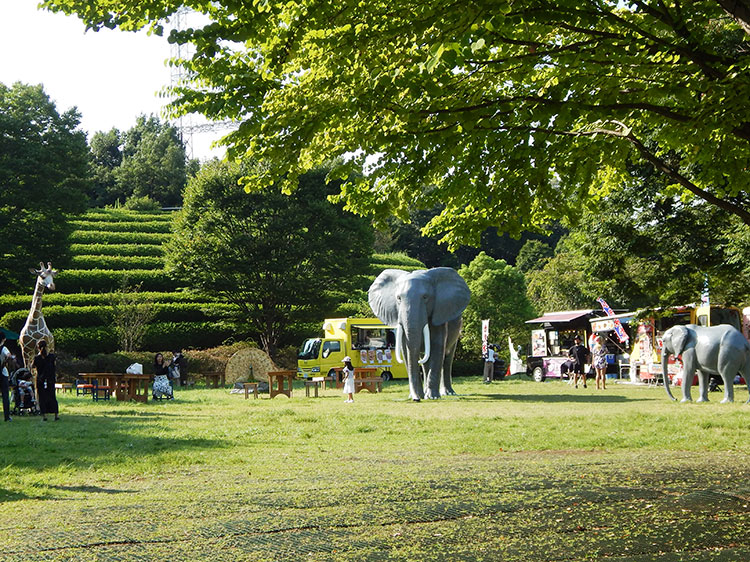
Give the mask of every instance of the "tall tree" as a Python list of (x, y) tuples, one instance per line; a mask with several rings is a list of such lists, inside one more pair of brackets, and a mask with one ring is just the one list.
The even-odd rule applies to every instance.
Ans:
[(182, 194), (187, 182), (187, 164), (185, 148), (176, 129), (168, 123), (163, 123), (155, 116), (146, 117), (142, 115), (137, 118), (136, 125), (123, 135), (122, 161), (114, 173), (118, 190), (126, 198), (147, 196), (166, 206), (179, 206), (182, 201)]
[(175, 277), (190, 286), (221, 297), (235, 304), (265, 350), (274, 355), (278, 344), (295, 323), (317, 320), (324, 317), (361, 284), (361, 275), (368, 273), (373, 240), (372, 228), (362, 219), (342, 210), (340, 206), (329, 203), (326, 198), (336, 186), (325, 185), (326, 172), (321, 170), (300, 177), (298, 187), (291, 196), (286, 196), (276, 187), (265, 187), (247, 195), (237, 182), (248, 171), (246, 166), (215, 161), (205, 165), (187, 187), (183, 209), (176, 220), (174, 237), (167, 252), (169, 266)]
[(33, 280), (29, 278), (28, 268), (42, 261), (51, 261), (59, 266), (64, 264), (68, 248), (68, 235), (72, 229), (67, 217), (85, 209), (85, 193), (88, 186), (88, 150), (85, 133), (79, 129), (80, 116), (75, 108), (60, 114), (40, 84), (35, 86), (16, 83), (10, 88), (0, 82), (0, 284), (4, 291), (33, 287)]
[(690, 3), (656, 0), (508, 0), (492, 1), (416, 0), (244, 2), (197, 0), (126, 0), (115, 5), (105, 0), (47, 0), (41, 5), (80, 16), (90, 28), (152, 29), (161, 34), (163, 21), (184, 5), (205, 13), (211, 21), (202, 28), (171, 31), (170, 42), (195, 44), (195, 56), (182, 63), (195, 82), (178, 88), (174, 112), (200, 111), (211, 119), (238, 119), (243, 125), (226, 138), (232, 156), (252, 155), (270, 164), (250, 177), (255, 186), (281, 179), (285, 187), (294, 187), (298, 175), (335, 155), (351, 155), (331, 175), (338, 178), (354, 177), (351, 171), (367, 167), (369, 172), (344, 185), (342, 194), (351, 210), (383, 217), (393, 214), (406, 221), (412, 209), (445, 206), (427, 227), (455, 246), (466, 241), (475, 243), (489, 225), (514, 234), (561, 217), (577, 218), (582, 205), (618, 186), (629, 160), (649, 163), (683, 193), (706, 201), (750, 223), (750, 212), (743, 196), (750, 179), (750, 57), (745, 46), (750, 33), (749, 1), (698, 0)]
[(115, 202), (122, 196), (116, 183), (115, 172), (123, 162), (121, 133), (115, 128), (107, 132), (97, 132), (91, 137), (90, 148), (92, 159), (92, 172), (93, 180), (89, 196), (91, 203), (96, 206), (104, 206)]
[(462, 330), (461, 347), (465, 355), (477, 357), (481, 352), (481, 320), (490, 319), (490, 342), (498, 344), (499, 353), (509, 360), (508, 337), (512, 337), (515, 343), (525, 343), (528, 338), (528, 330), (524, 322), (534, 317), (535, 311), (527, 297), (525, 280), (522, 273), (502, 260), (496, 260), (482, 252), (468, 265), (462, 266), (459, 273), (467, 283), (472, 293), (471, 300), (463, 314), (464, 326)]

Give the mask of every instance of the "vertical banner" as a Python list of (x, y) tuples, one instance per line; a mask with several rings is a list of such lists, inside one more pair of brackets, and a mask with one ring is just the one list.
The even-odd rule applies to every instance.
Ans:
[[(614, 322), (614, 330), (618, 338), (621, 343), (625, 343), (629, 341), (629, 337), (625, 331), (619, 319), (615, 317)], [(611, 308), (606, 302), (603, 298), (597, 298), (597, 302), (599, 302), (602, 307), (603, 311), (609, 316), (614, 316), (615, 314)]]
[(488, 352), (489, 325), (490, 320), (488, 319), (486, 320), (482, 320), (482, 356), (486, 356)]

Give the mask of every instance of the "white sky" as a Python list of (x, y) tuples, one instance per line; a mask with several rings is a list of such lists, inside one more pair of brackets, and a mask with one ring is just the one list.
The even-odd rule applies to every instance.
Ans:
[[(146, 32), (132, 33), (106, 29), (98, 32), (87, 31), (78, 18), (37, 10), (38, 0), (0, 0), (0, 81), (8, 86), (18, 81), (30, 84), (43, 84), (45, 91), (56, 104), (60, 113), (76, 106), (82, 115), (81, 126), (89, 135), (115, 127), (123, 131), (132, 127), (139, 114), (156, 114), (163, 120), (162, 107), (167, 101), (158, 96), (160, 89), (169, 84), (171, 73), (165, 62), (170, 55), (170, 47), (165, 37), (147, 36)], [(209, 149), (211, 142), (228, 131), (193, 134), (192, 140), (193, 156), (202, 159), (223, 155), (223, 149)], [(194, 117), (194, 123), (205, 122), (201, 117)]]

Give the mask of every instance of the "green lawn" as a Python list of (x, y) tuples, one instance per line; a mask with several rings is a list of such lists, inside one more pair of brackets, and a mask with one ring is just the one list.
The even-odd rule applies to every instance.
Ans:
[(248, 400), (224, 390), (193, 389), (177, 392), (175, 402), (151, 403), (93, 402), (88, 398), (60, 394), (61, 422), (19, 417), (0, 427), (0, 559), (6, 561), (55, 560), (582, 560), (750, 560), (750, 415), (747, 390), (736, 386), (736, 403), (722, 406), (717, 392), (709, 404), (670, 403), (662, 389), (611, 384), (607, 390), (575, 389), (561, 382), (502, 381), (486, 386), (476, 377), (455, 383), (460, 396), (412, 404), (405, 382), (389, 383), (381, 394), (357, 393), (354, 404), (345, 404), (340, 391), (328, 389), (320, 399), (305, 398), (303, 389), (295, 388), (295, 398)]

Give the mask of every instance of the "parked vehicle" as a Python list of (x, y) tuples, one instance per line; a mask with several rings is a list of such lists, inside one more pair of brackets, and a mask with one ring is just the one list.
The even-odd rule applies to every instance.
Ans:
[(376, 368), (385, 381), (394, 378), (408, 378), (405, 364), (396, 362), (395, 354), (396, 328), (383, 324), (378, 318), (339, 318), (325, 320), (323, 326), (323, 337), (305, 339), (298, 353), (298, 375), (306, 378), (315, 376), (334, 375), (334, 369), (342, 366), (342, 359), (346, 356), (351, 356), (353, 367), (367, 367)]

